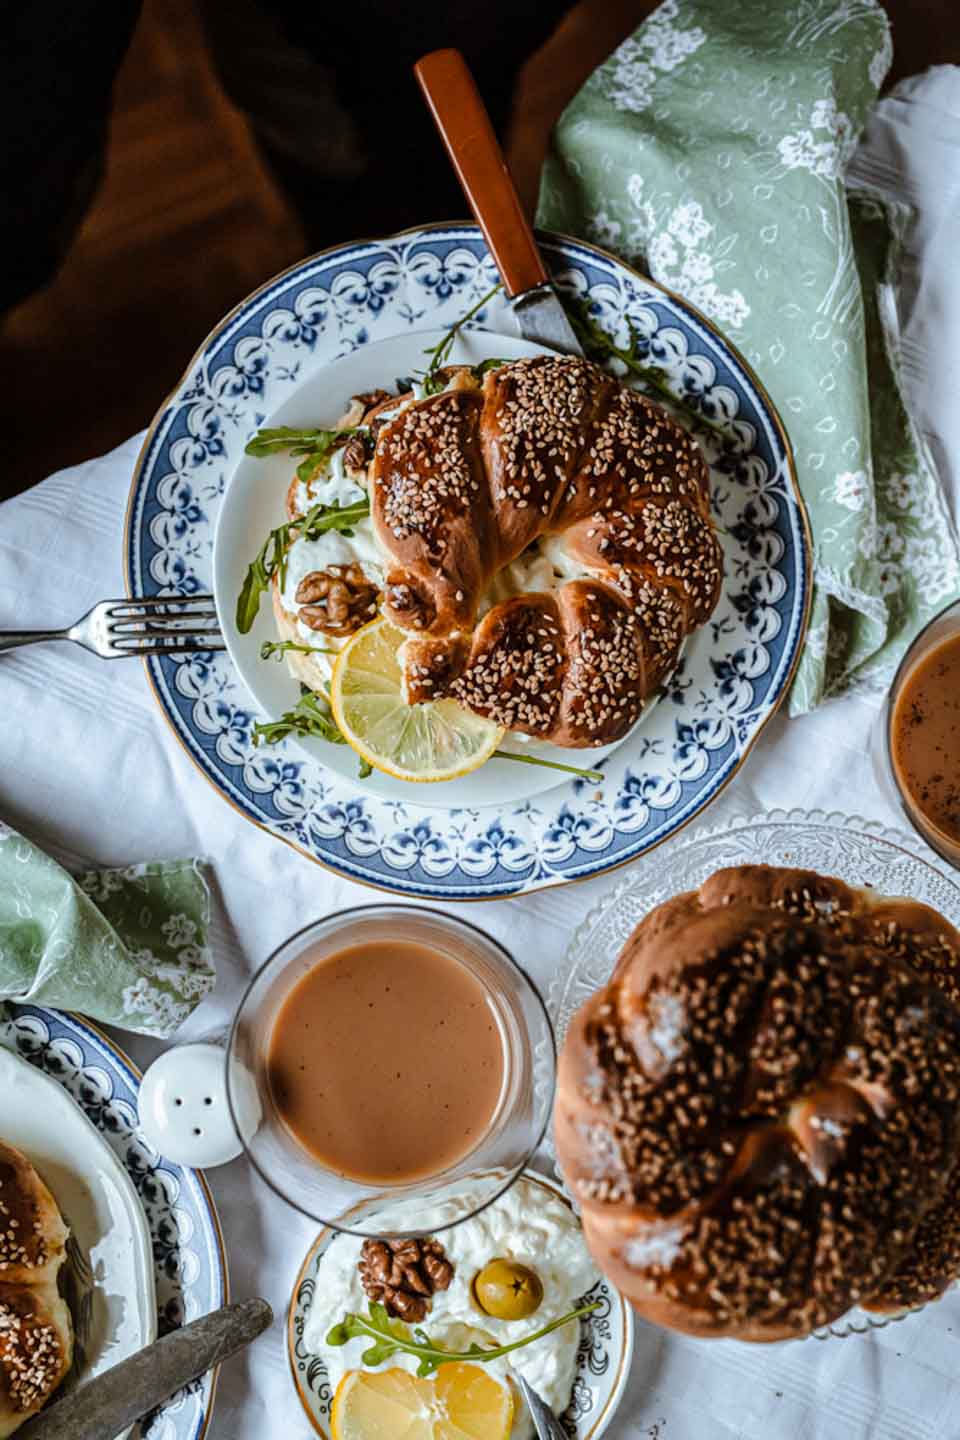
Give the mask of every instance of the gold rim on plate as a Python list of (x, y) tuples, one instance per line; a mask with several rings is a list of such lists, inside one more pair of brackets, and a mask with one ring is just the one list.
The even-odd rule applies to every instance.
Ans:
[[(791, 487), (806, 548), (803, 609), (794, 657), (780, 691), (737, 762), (716, 791), (705, 798), (678, 826), (640, 851), (589, 874), (561, 878), (501, 895), (450, 895), (450, 902), (480, 904), (515, 898), (610, 875), (672, 840), (726, 791), (787, 696), (799, 665), (809, 624), (813, 593), (813, 538), (807, 509), (798, 481), (793, 448), (776, 406), (750, 363), (717, 326), (685, 298), (644, 274), (607, 249), (562, 232), (536, 231), (548, 243), (560, 242), (580, 247), (614, 264), (644, 285), (656, 289), (688, 312), (730, 352), (760, 396), (783, 445)], [(134, 597), (130, 541), (134, 506), (147, 453), (168, 409), (202, 355), (217, 336), (253, 301), (286, 277), (339, 250), (355, 246), (382, 244), (416, 234), (466, 228), (481, 232), (474, 220), (452, 220), (411, 226), (387, 236), (365, 237), (328, 246), (278, 272), (234, 306), (207, 335), (190, 359), (179, 380), (160, 405), (137, 455), (128, 495), (123, 534), (125, 584), (128, 596)], [(142, 661), (161, 715), (194, 766), (217, 794), (245, 820), (331, 873), (372, 890), (404, 898), (422, 898), (421, 894), (347, 873), (245, 811), (199, 763), (168, 712), (155, 683), (148, 656)]]

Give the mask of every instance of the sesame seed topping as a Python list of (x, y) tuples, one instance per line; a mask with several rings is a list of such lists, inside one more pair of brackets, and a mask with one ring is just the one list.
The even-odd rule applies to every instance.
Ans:
[(706, 1331), (779, 1339), (829, 1322), (858, 1301), (893, 1308), (931, 1298), (946, 1288), (960, 1264), (960, 934), (941, 917), (911, 902), (881, 902), (813, 873), (748, 864), (714, 874), (697, 892), (678, 896), (651, 912), (628, 941), (610, 984), (596, 995), (577, 1022), (578, 1092), (589, 1115), (563, 1141), (560, 1160), (583, 1204), (637, 1207), (625, 1226), (618, 1261), (638, 1276), (638, 1295), (663, 1295)]
[[(540, 356), (508, 363), (486, 375), (482, 390), (450, 390), (409, 405), (380, 429), (370, 474), (376, 534), (398, 564), (385, 586), (386, 611), (401, 628), (424, 637), (472, 633), (472, 650), (464, 663), (430, 676), (436, 697), (446, 694), (509, 727), (564, 743), (599, 745), (620, 737), (635, 723), (645, 702), (675, 664), (683, 638), (713, 612), (722, 584), (722, 558), (709, 515), (708, 471), (695, 443), (661, 410), (589, 362), (568, 356)], [(579, 581), (560, 582), (552, 593), (548, 638), (537, 607), (520, 623), (499, 603), (475, 629), (469, 622), (495, 573), (544, 536), (567, 536), (568, 554), (598, 572), (587, 593)]]
[(0, 1367), (13, 1413), (23, 1414), (39, 1407), (59, 1384), (65, 1368), (65, 1356), (62, 1342), (55, 1327), (47, 1317), (46, 1307), (37, 1295), (26, 1287), (3, 1285), (0, 1289)]

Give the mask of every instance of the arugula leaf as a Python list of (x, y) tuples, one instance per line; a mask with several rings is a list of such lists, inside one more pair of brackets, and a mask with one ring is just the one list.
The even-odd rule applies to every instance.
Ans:
[(236, 622), (238, 630), (245, 634), (250, 630), (257, 616), (261, 597), (269, 587), (272, 577), (280, 567), (281, 558), (289, 542), (290, 524), (272, 530), (258, 554), (249, 566), (237, 601)]
[(314, 477), (323, 467), (329, 457), (330, 451), (324, 450), (318, 450), (308, 454), (306, 459), (302, 460), (296, 468), (296, 475), (298, 480), (308, 487)]
[(365, 498), (342, 507), (336, 502), (329, 506), (316, 504), (302, 517), (285, 523), (271, 531), (259, 553), (249, 567), (237, 602), (236, 619), (237, 628), (244, 634), (250, 630), (256, 618), (262, 596), (268, 589), (275, 574), (283, 586), (287, 551), (294, 538), (316, 539), (325, 532), (335, 530), (349, 537), (353, 534), (352, 526), (370, 514), (369, 499)]
[(557, 292), (586, 357), (601, 363), (612, 358), (622, 364), (629, 373), (644, 381), (648, 387), (689, 416), (699, 425), (706, 426), (727, 442), (730, 438), (722, 426), (705, 415), (691, 403), (675, 393), (669, 386), (667, 373), (663, 368), (646, 364), (640, 356), (640, 340), (631, 322), (627, 320), (629, 343), (627, 348), (620, 347), (600, 325), (591, 313), (589, 302), (568, 293)]
[(521, 1339), (508, 1344), (484, 1348), (474, 1342), (465, 1352), (448, 1351), (431, 1339), (423, 1328), (418, 1326), (412, 1335), (410, 1329), (400, 1321), (391, 1319), (382, 1304), (370, 1303), (368, 1316), (349, 1312), (340, 1323), (332, 1327), (326, 1336), (326, 1343), (334, 1347), (343, 1345), (353, 1338), (371, 1339), (373, 1343), (361, 1356), (363, 1364), (372, 1367), (379, 1365), (399, 1352), (407, 1353), (418, 1359), (417, 1376), (428, 1377), (445, 1363), (472, 1362), (486, 1363), (532, 1343), (598, 1308), (599, 1301), (574, 1310)]
[(400, 1319), (392, 1319), (383, 1304), (372, 1301), (369, 1308), (372, 1319), (383, 1332), (384, 1337), (366, 1350), (361, 1357), (362, 1363), (372, 1368), (377, 1366), (394, 1354), (398, 1348), (411, 1339), (410, 1330)]
[(245, 453), (260, 458), (286, 451), (296, 457), (304, 457), (296, 469), (297, 478), (306, 485), (326, 462), (334, 450), (338, 448), (357, 432), (357, 427), (348, 427), (339, 430), (323, 429), (300, 430), (289, 427), (263, 428), (246, 444)]
[(328, 647), (311, 646), (287, 640), (279, 642), (266, 641), (261, 645), (260, 656), (262, 660), (274, 658), (280, 661), (285, 654), (292, 652), (307, 654), (322, 654), (333, 655), (339, 652)]
[(489, 358), (472, 367), (472, 372), (475, 378), (481, 382), (488, 371), (499, 368), (510, 362), (501, 358)]
[(423, 381), (424, 395), (428, 396), (442, 391), (445, 387), (445, 383), (437, 372), (445, 365), (456, 339), (464, 325), (486, 305), (503, 287), (498, 283), (486, 294), (451, 327), (437, 345), (425, 349), (424, 354), (431, 357)]
[(258, 746), (262, 743), (275, 743), (291, 734), (302, 736), (315, 736), (337, 744), (347, 744), (345, 738), (337, 725), (327, 702), (316, 692), (308, 690), (301, 698), (294, 709), (285, 713), (278, 720), (258, 723), (253, 728), (254, 744)]
[[(301, 685), (301, 698), (294, 709), (285, 713), (275, 721), (257, 723), (253, 728), (254, 745), (277, 743), (291, 734), (321, 738), (335, 744), (343, 745), (348, 743), (337, 725), (327, 700), (316, 692)], [(372, 773), (372, 768), (366, 760), (358, 756), (358, 778), (365, 779)]]
[(605, 777), (599, 770), (589, 769), (581, 769), (568, 764), (553, 761), (529, 755), (497, 750), (493, 752), (493, 757), (570, 773), (582, 779), (601, 783)]
[(318, 504), (313, 506), (302, 519), (293, 523), (300, 532), (301, 538), (314, 539), (326, 531), (337, 530), (346, 535), (354, 533), (348, 527), (370, 515), (370, 500), (365, 494), (363, 498), (342, 506), (335, 501), (329, 506)]
[(319, 451), (324, 451), (328, 454), (355, 432), (350, 427), (342, 430), (320, 429), (299, 430), (289, 427), (262, 428), (245, 446), (245, 453), (254, 457), (261, 458), (288, 450), (293, 456), (312, 455)]

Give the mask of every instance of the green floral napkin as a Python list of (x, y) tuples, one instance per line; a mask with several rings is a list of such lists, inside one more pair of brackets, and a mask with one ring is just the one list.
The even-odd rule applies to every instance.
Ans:
[(215, 978), (207, 937), (210, 920), (210, 895), (198, 863), (192, 860), (140, 864), (122, 869), (91, 871), (73, 879), (59, 864), (20, 834), (0, 824), (0, 998), (78, 1011), (94, 1019), (157, 1037), (170, 1036), (214, 986)]
[(932, 462), (906, 411), (897, 378), (898, 330), (894, 291), (905, 213), (844, 186), (843, 174), (891, 59), (887, 18), (874, 0), (667, 0), (593, 75), (559, 121), (542, 181), (538, 221), (545, 227), (582, 235), (612, 249), (697, 305), (746, 354), (777, 405), (792, 441), (815, 541), (815, 585), (811, 627), (791, 696), (792, 713), (804, 713), (830, 693), (885, 689), (894, 665), (921, 624), (960, 592), (960, 554)]

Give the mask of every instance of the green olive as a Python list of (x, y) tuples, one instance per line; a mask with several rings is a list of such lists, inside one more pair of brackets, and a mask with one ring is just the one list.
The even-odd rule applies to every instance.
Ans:
[(521, 1264), (503, 1259), (495, 1259), (486, 1265), (476, 1276), (473, 1283), (473, 1292), (477, 1305), (486, 1313), (501, 1320), (518, 1320), (530, 1316), (540, 1307), (543, 1297), (543, 1286), (540, 1278), (534, 1270)]

